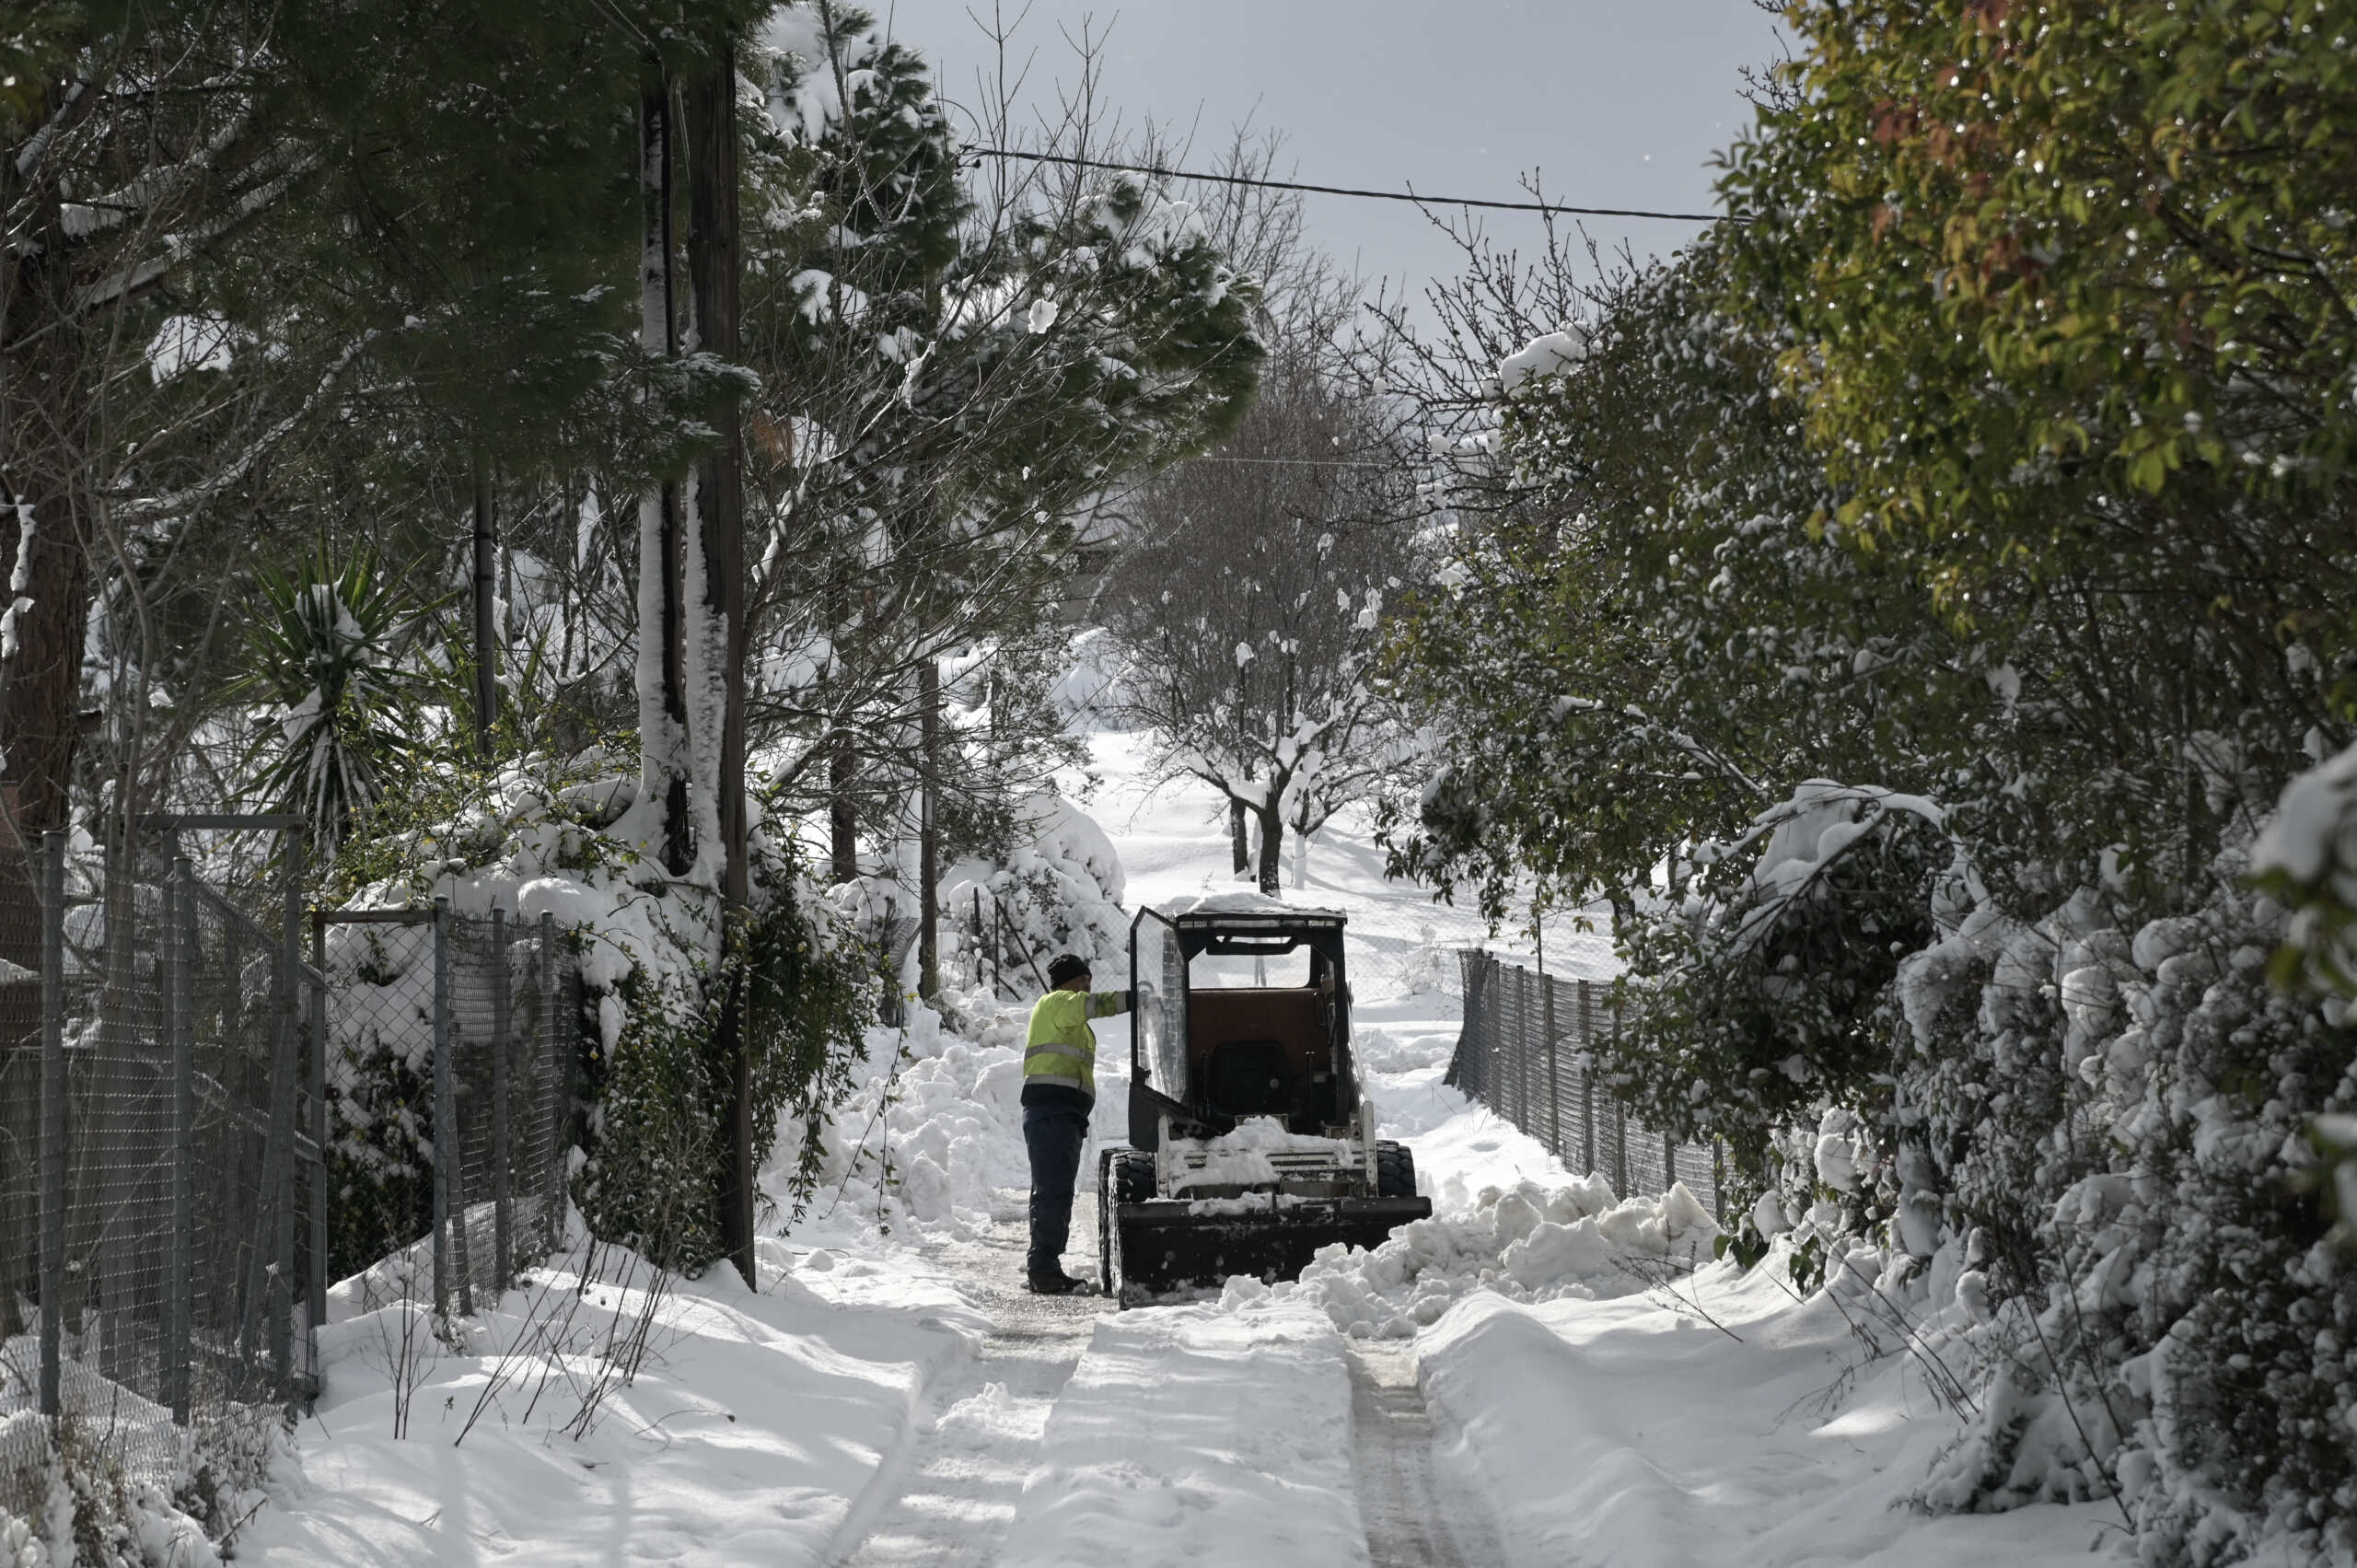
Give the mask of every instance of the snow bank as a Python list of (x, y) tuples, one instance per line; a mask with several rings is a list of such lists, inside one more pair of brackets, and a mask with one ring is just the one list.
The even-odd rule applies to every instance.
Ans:
[(837, 1533), (885, 1457), (903, 1443), (924, 1377), (960, 1343), (950, 1327), (830, 1307), (779, 1272), (784, 1249), (763, 1240), (768, 1293), (749, 1295), (728, 1269), (652, 1291), (653, 1271), (623, 1249), (575, 1245), (443, 1342), (423, 1305), (345, 1281), (320, 1340), (326, 1388), (316, 1415), (296, 1430), (298, 1464), (279, 1465), (271, 1484), (273, 1504), (249, 1525), (238, 1560), (273, 1568), (330, 1562), (369, 1568), (474, 1561), (517, 1552), (535, 1566), (658, 1561), (686, 1565), (829, 1563)]
[(1521, 1303), (1603, 1298), (1643, 1291), (1710, 1257), (1717, 1229), (1710, 1215), (1682, 1183), (1662, 1196), (1620, 1202), (1601, 1177), (1569, 1177), (1481, 1190), (1471, 1205), (1411, 1223), (1373, 1251), (1338, 1247), (1323, 1249), (1296, 1282), (1271, 1286), (1245, 1277), (1229, 1280), (1221, 1301), (1231, 1307), (1248, 1308), (1265, 1300), (1310, 1302), (1322, 1308), (1336, 1328), (1356, 1339), (1407, 1339), (1472, 1292), (1484, 1291)]
[[(992, 1226), (995, 1194), (1028, 1191), (1028, 1156), (1021, 1133), (1022, 1049), (1030, 1007), (949, 989), (941, 1000), (954, 1025), (933, 1008), (913, 1005), (906, 1029), (871, 1028), (855, 1087), (827, 1129), (818, 1189), (807, 1212), (788, 1232), (797, 1243), (866, 1247), (896, 1233), (939, 1239), (980, 1237)], [(1126, 1134), (1127, 1018), (1097, 1020), (1098, 1096), (1091, 1131), (1098, 1143)], [(787, 1177), (800, 1156), (799, 1128), (788, 1122), (762, 1181), (773, 1202), (784, 1202)], [(1093, 1152), (1084, 1152), (1081, 1189), (1093, 1190), (1097, 1174)], [(1074, 1236), (1074, 1246), (1094, 1253), (1094, 1234)]]
[(1555, 1568), (1571, 1562), (1683, 1568), (1734, 1563), (1875, 1564), (1921, 1568), (2080, 1564), (2119, 1528), (2109, 1504), (2031, 1505), (1997, 1515), (1925, 1516), (1914, 1493), (1936, 1454), (1957, 1440), (1961, 1424), (1929, 1398), (1922, 1364), (1890, 1334), (1864, 1350), (1841, 1311), (1822, 1293), (1799, 1303), (1775, 1283), (1773, 1264), (1745, 1274), (1716, 1262), (1649, 1298), (1525, 1305), (1489, 1293), (1473, 1296), (1422, 1336), (1422, 1381), (1441, 1448), (1457, 1458), (1492, 1509), (1507, 1568)]
[(1111, 1562), (1140, 1568), (1215, 1563), (1364, 1564), (1368, 1561), (1353, 1473), (1350, 1386), (1341, 1342), (1328, 1322), (1305, 1303), (1262, 1302), (1237, 1314), (1199, 1307), (1127, 1313), (1104, 1318), (1048, 1420), (1044, 1462), (1025, 1485), (999, 1564), (1004, 1568), (1095, 1568)]

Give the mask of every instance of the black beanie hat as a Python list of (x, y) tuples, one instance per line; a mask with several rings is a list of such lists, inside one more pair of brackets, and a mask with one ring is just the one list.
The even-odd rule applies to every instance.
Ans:
[(1061, 988), (1074, 979), (1092, 973), (1089, 963), (1075, 955), (1067, 953), (1055, 958), (1049, 966), (1047, 973), (1051, 987)]

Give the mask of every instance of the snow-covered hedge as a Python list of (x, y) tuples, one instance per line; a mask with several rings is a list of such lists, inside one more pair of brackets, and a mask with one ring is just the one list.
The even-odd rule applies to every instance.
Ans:
[[(1732, 842), (1702, 846), (1670, 901), (1636, 920), (1631, 947), (1651, 980), (1623, 988), (1630, 1018), (1614, 1067), (1644, 1112), (1674, 1129), (1726, 1134), (1759, 1185), (1729, 1242), (1748, 1257), (1770, 1250), (1808, 1285), (1864, 1242), (1895, 1310), (1969, 1321), (1952, 1353), (1970, 1434), (1924, 1483), (1926, 1506), (1985, 1510), (2042, 1500), (2118, 1499), (2152, 1562), (2235, 1562), (2267, 1540), (2324, 1551), (2357, 1508), (2357, 1279), (2316, 1199), (2331, 1132), (2357, 1109), (2357, 1051), (2341, 995), (2270, 982), (2270, 960), (2287, 947), (2310, 958), (2282, 978), (2346, 973), (2315, 956), (2339, 928), (2285, 905), (2295, 887), (2329, 887), (2329, 856), (2261, 838), (2264, 890), (2252, 885), (2252, 836), (2221, 852), (2201, 886), (2168, 914), (2142, 916), (2114, 889), (2084, 887), (2033, 920), (2008, 913), (1959, 858), (1933, 803), (1816, 783), (1805, 785)], [(2340, 819), (2313, 810), (2297, 816), (2328, 842)]]

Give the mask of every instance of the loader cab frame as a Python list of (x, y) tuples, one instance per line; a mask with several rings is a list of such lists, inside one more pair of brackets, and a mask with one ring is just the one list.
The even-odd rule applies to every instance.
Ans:
[[(1158, 1148), (1166, 1120), (1175, 1136), (1213, 1137), (1232, 1130), (1245, 1117), (1274, 1116), (1296, 1134), (1348, 1135), (1359, 1111), (1359, 1091), (1353, 1056), (1342, 915), (1313, 911), (1199, 910), (1167, 913), (1147, 908), (1132, 920), (1130, 981), (1138, 1000), (1132, 1032), (1129, 1143), (1142, 1151)], [(1293, 984), (1202, 984), (1195, 961), (1205, 958), (1273, 962)]]

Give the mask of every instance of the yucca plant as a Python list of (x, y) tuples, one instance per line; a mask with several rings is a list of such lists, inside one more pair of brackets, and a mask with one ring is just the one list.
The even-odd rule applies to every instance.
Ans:
[(337, 569), (323, 546), (292, 578), (262, 566), (257, 575), (266, 607), (247, 637), (248, 671), (232, 684), (231, 696), (266, 707), (246, 757), (250, 789), (274, 811), (301, 815), (310, 825), (315, 854), (331, 858), (354, 821), (377, 799), (384, 767), (404, 757), (411, 747), (407, 722), (417, 679), (401, 660), (410, 618), (372, 551), (363, 549)]

